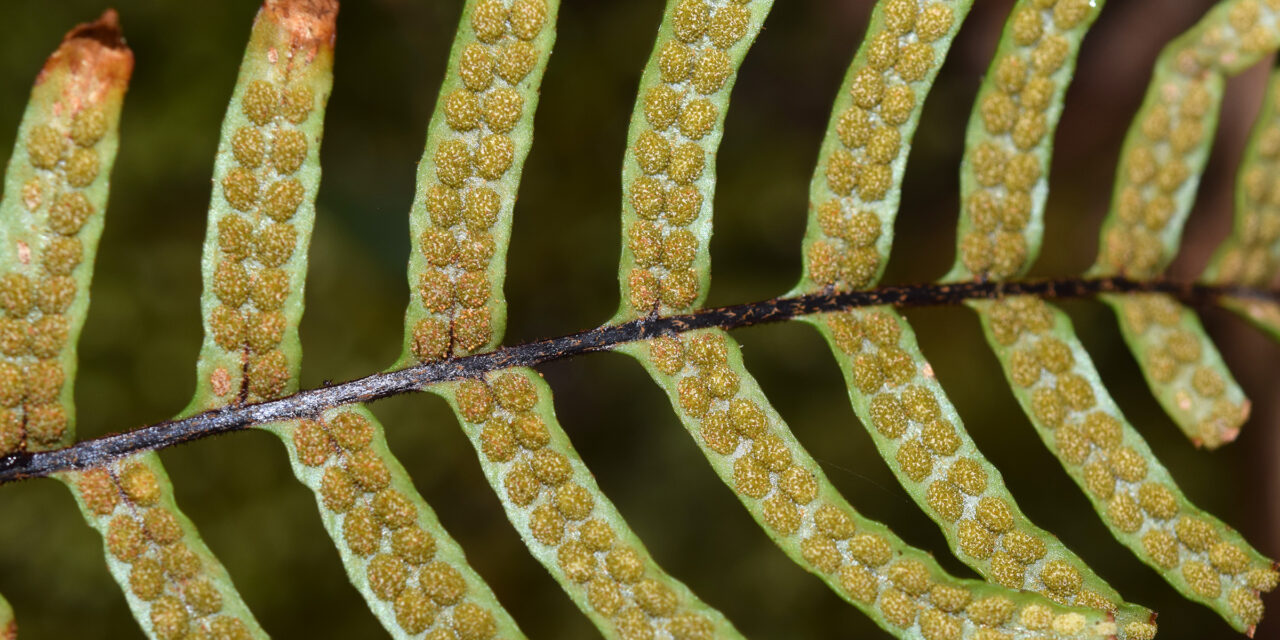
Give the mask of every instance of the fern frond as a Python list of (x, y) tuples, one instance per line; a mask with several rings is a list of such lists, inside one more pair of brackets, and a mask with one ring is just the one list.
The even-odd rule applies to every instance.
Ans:
[(665, 572), (656, 562), (608, 498), (603, 494), (556, 419), (550, 389), (532, 369), (517, 368), (491, 374), (483, 380), (470, 380), (432, 388), (450, 402), (478, 453), (486, 476), (528, 548), (607, 638), (649, 637), (664, 630), (675, 638), (741, 638), (739, 633), (723, 615), (700, 600), (689, 588)]
[(214, 185), (203, 249), (201, 306), (205, 335), (198, 362), (196, 393), (184, 415), (232, 403), (279, 397), (296, 389), (301, 357), (297, 326), (302, 314), (307, 252), (315, 215), (314, 200), (320, 181), (319, 149), (325, 104), (331, 89), (334, 27), (337, 1), (267, 0), (257, 17), (223, 124), (214, 170)]
[(1231, 234), (1219, 246), (1201, 278), (1206, 282), (1264, 286), (1270, 283), (1280, 268), (1280, 218), (1274, 185), (1280, 170), (1277, 160), (1280, 149), (1280, 71), (1272, 71), (1264, 91), (1264, 101), (1251, 132), (1237, 173), (1234, 198), (1235, 212)]
[(1194, 311), (1165, 294), (1102, 295), (1118, 317), (1123, 338), (1136, 359), (1149, 386), (1164, 409), (1192, 442), (1211, 449), (1234, 440), (1249, 415), (1251, 404), (1227, 368), (1223, 359), (1207, 334)]
[(804, 273), (795, 292), (815, 291), (824, 287), (862, 290), (880, 279), (893, 241), (893, 227), (901, 195), (901, 186), (911, 142), (927, 94), (971, 5), (971, 0), (924, 2), (913, 0), (883, 0), (876, 4), (866, 36), (841, 84), (819, 153), (818, 168), (810, 182), (809, 201), (811, 210), (803, 243)]
[(5, 248), (0, 257), (0, 304), (5, 316), (0, 321), (0, 452), (48, 450), (65, 446), (75, 440), (74, 407), (75, 345), (86, 316), (93, 261), (102, 229), (109, 186), (109, 175), (117, 150), (119, 114), (133, 67), (132, 52), (123, 44), (115, 12), (107, 12), (96, 22), (79, 25), (68, 34), (36, 78), (5, 177), (4, 196), (0, 204), (0, 240)]
[[(803, 450), (742, 365), (738, 344), (723, 331), (710, 330), (627, 345), (618, 350), (638, 358), (671, 399), (681, 419), (717, 472), (779, 546), (798, 563), (822, 577), (837, 593), (872, 617), (883, 628), (903, 637), (933, 637), (954, 624), (957, 631), (967, 615), (976, 626), (1001, 626), (1009, 620), (991, 621), (962, 607), (946, 608), (924, 597), (935, 581), (967, 599), (984, 590), (1006, 599), (1011, 591), (956, 581), (881, 525), (861, 517), (836, 493), (811, 457)], [(864, 241), (853, 246), (873, 252), (873, 242), (888, 252), (897, 198), (895, 186), (906, 162), (904, 152), (931, 77), (964, 13), (942, 3), (920, 6), (913, 1), (880, 3), (874, 12), (868, 42), (855, 58), (836, 109), (828, 140), (825, 182), (815, 178), (814, 189), (870, 208), (851, 224), (840, 215), (841, 200), (830, 199), (823, 223), (848, 229), (858, 224)], [(662, 190), (668, 199), (682, 187), (662, 185), (663, 172), (645, 166), (650, 143), (690, 107), (674, 104), (665, 119), (652, 98), (672, 89), (660, 84), (653, 88), (641, 82), (645, 121), (633, 118), (632, 141), (635, 163), (627, 162), (623, 183), (630, 185), (630, 208), (623, 211), (628, 242), (622, 263), (624, 302), (619, 318), (699, 304), (701, 295), (685, 303), (667, 292), (682, 288), (676, 266), (693, 270), (702, 289), (709, 279), (709, 255), (705, 243), (682, 248), (688, 258), (674, 266), (668, 247), (689, 225), (705, 238), (711, 230), (710, 208), (685, 221), (669, 202), (662, 208)], [(879, 275), (883, 259), (859, 260), (856, 253), (840, 264), (859, 264), (825, 283), (852, 278), (865, 285)], [(1101, 610), (1118, 610), (1119, 596), (1094, 577), (1089, 584), (1106, 594), (1093, 593), (1091, 619), (1102, 619)], [(1133, 624), (1136, 637), (1150, 637), (1150, 611), (1130, 606), (1120, 616), (1121, 625)], [(1050, 535), (1042, 534), (1025, 542), (1044, 553), (1045, 540), (1052, 542), (1055, 561), (1065, 550)], [(1052, 604), (1027, 594), (1019, 602), (1052, 617)], [(1070, 555), (1074, 567), (1065, 565), (1059, 573), (1079, 579), (1085, 563)], [(697, 194), (710, 202), (714, 175), (703, 175)], [(637, 299), (637, 291), (660, 290), (659, 301)], [(1004, 502), (999, 502), (1005, 520), (1013, 518)], [(1075, 600), (1073, 591), (1059, 598), (1069, 603)], [(898, 552), (910, 557), (888, 564)], [(636, 169), (659, 178), (634, 176)], [(653, 285), (634, 286), (648, 276)], [(854, 536), (858, 528), (873, 531)], [(831, 234), (847, 241), (849, 234)]]
[[(1012, 297), (1002, 301), (971, 301), (1023, 408), (1047, 444), (1089, 496), (1113, 534), (1187, 596), (1207, 604), (1240, 630), (1251, 629), (1263, 612), (1256, 590), (1274, 587), (1275, 575), (1270, 563), (1226, 526), (1191, 505), (1109, 396), (1062, 311), (1036, 298)], [(1225, 73), (1238, 71), (1270, 47), (1271, 15), (1259, 15), (1257, 2), (1224, 2), (1186, 34), (1174, 41), (1161, 55), (1147, 98), (1128, 136), (1113, 209), (1103, 229), (1104, 250), (1093, 272), (1153, 276), (1171, 260), (1203, 166)], [(1101, 297), (1117, 311), (1122, 329), (1157, 394), (1192, 438), (1215, 444), (1232, 438), (1247, 405), (1192, 312), (1165, 295), (1109, 294)], [(984, 138), (992, 132), (985, 122), (981, 131), (971, 126), (965, 163), (980, 175), (987, 155)], [(1239, 38), (1240, 49), (1217, 50), (1201, 41), (1203, 37), (1219, 44), (1223, 28), (1254, 33), (1254, 39)], [(1012, 163), (992, 173), (990, 182), (1008, 187), (1018, 170)], [(1031, 220), (1041, 218), (1044, 199), (1027, 199)], [(1047, 172), (1038, 172), (1027, 188), (1046, 189)], [(1028, 225), (1029, 246), (1038, 246), (1042, 229)], [(1180, 364), (1197, 364), (1179, 373)]]
[(337, 548), (351, 584), (356, 587), (388, 633), (395, 638), (415, 638), (430, 628), (435, 633), (461, 632), (466, 637), (488, 638), (498, 634), (511, 638), (525, 637), (509, 614), (502, 607), (486, 583), (471, 568), (460, 545), (448, 534), (431, 508), (416, 490), (410, 477), (386, 444), (383, 427), (363, 404), (326, 411), (315, 419), (276, 423), (267, 427), (286, 445), (295, 476), (314, 492), (324, 526)]
[[(14, 253), (4, 255), (5, 357), (7, 396), (14, 400), (6, 411), (6, 432), (16, 423), (25, 432), (19, 444), (32, 451), (66, 444), (74, 439), (73, 383), (76, 366), (75, 344), (87, 313), (93, 261), (103, 225), (109, 174), (117, 149), (119, 113), (133, 64), (132, 53), (124, 46), (115, 14), (110, 11), (96, 22), (80, 26), (69, 34), (37, 79), (6, 178), (5, 199), (0, 205), (4, 243)], [(124, 592), (131, 609), (149, 637), (165, 639), (185, 636), (194, 622), (202, 627), (262, 635), (219, 564), (172, 501), (172, 489), (155, 453), (147, 453), (103, 469), (57, 476), (72, 490), (87, 522), (103, 535), (108, 568)]]
[(812, 320), (826, 338), (842, 369), (855, 411), (898, 480), (921, 508), (939, 525), (956, 555), (986, 578), (1011, 589), (1033, 590), (1061, 602), (1113, 612), (1126, 636), (1144, 637), (1154, 632), (1151, 611), (1128, 603), (1078, 556), (1048, 532), (1031, 523), (1004, 484), (1000, 471), (980, 452), (920, 351), (908, 322), (890, 308), (821, 316)]
[(155, 451), (124, 458), (102, 468), (58, 476), (72, 489), (83, 517), (103, 535), (108, 569), (123, 591), (136, 620), (148, 637), (157, 640), (177, 640), (193, 633), (236, 638), (263, 638), (267, 636), (242, 600), (223, 566), (203, 541), (193, 523), (178, 509), (169, 478)]
[[(810, 188), (800, 281), (789, 295), (707, 309), (717, 158), (735, 78), (772, 8), (772, 0), (669, 0), (639, 87), (624, 153), (619, 308), (608, 325), (504, 347), (506, 255), (541, 82), (556, 36), (559, 0), (466, 0), (428, 132), (410, 212), (409, 304), (394, 370), (299, 392), (300, 325), (320, 170), (319, 149), (329, 93), (338, 0), (263, 0), (221, 130), (202, 260), (202, 342), (194, 397), (177, 419), (75, 443), (72, 387), (123, 94), (133, 64), (112, 13), (73, 31), (36, 81), (0, 202), (0, 483), (48, 475), (69, 486), (85, 520), (102, 536), (107, 566), (147, 638), (266, 638), (224, 569), (178, 506), (158, 449), (249, 427), (274, 434), (284, 446), (294, 475), (312, 494), (350, 582), (391, 637), (409, 640), (519, 640), (524, 634), (413, 485), (366, 402), (423, 390), (442, 397), (455, 414), (504, 513), (529, 550), (603, 636), (623, 640), (700, 640), (743, 637), (730, 621), (662, 568), (601, 489), (559, 423), (550, 387), (533, 366), (609, 349), (635, 357), (661, 390), (715, 472), (782, 552), (893, 637), (917, 640), (1151, 639), (1155, 613), (1126, 601), (1074, 552), (1029, 520), (967, 431), (900, 310), (908, 306), (966, 304), (975, 310), (1020, 406), (1116, 538), (1176, 589), (1251, 636), (1263, 614), (1263, 594), (1280, 586), (1280, 568), (1224, 523), (1191, 503), (1111, 397), (1056, 299), (1098, 297), (1116, 313), (1124, 339), (1164, 409), (1195, 444), (1215, 447), (1235, 438), (1250, 406), (1188, 304), (1221, 303), (1280, 339), (1280, 292), (1266, 288), (1280, 266), (1280, 218), (1272, 215), (1274, 159), (1280, 154), (1280, 72), (1275, 73), (1237, 180), (1236, 226), (1199, 281), (1164, 280), (1206, 162), (1226, 80), (1280, 47), (1280, 0), (1224, 0), (1160, 54), (1145, 101), (1128, 131), (1098, 260), (1088, 275), (1032, 281), (1025, 277), (1041, 249), (1053, 140), (1081, 45), (1106, 0), (1014, 0), (968, 122), (955, 261), (938, 284), (880, 286), (890, 254), (906, 165), (922, 108), (973, 0), (879, 0), (834, 102)], [(824, 336), (843, 374), (850, 403), (898, 481), (942, 531), (952, 552), (988, 581), (958, 578), (842, 497), (746, 369), (733, 328), (787, 320), (809, 322)], [(0, 640), (17, 633), (11, 606), (0, 597)]]
[[(206, 335), (200, 363), (198, 393), (187, 411), (281, 395), (296, 389), (301, 356), (297, 330), (302, 315), (307, 256), (320, 174), (319, 152), (325, 104), (331, 89), (335, 2), (312, 4), (268, 1), (255, 26), (226, 119), (214, 176), (219, 189), (211, 206), (204, 253)], [(326, 411), (312, 418), (274, 423), (263, 427), (278, 436), (288, 451), (294, 475), (314, 493), (323, 525), (335, 544), (349, 578), (387, 631), (395, 638), (414, 638), (430, 628), (446, 634), (451, 629), (476, 637), (524, 637), (481, 578), (471, 570), (459, 545), (449, 536), (386, 445), (382, 425), (361, 405)]]
[(1280, 341), (1280, 305), (1273, 302), (1242, 298), (1227, 297), (1223, 299), (1220, 304), (1242, 316), (1252, 324), (1266, 333), (1274, 340)]
[(1257, 593), (1273, 590), (1280, 575), (1272, 568), (1274, 563), (1257, 552), (1233, 529), (1191, 504), (1142, 438), (1111, 399), (1064, 312), (1036, 298), (1016, 297), (1004, 301), (972, 303), (979, 311), (988, 341), (1003, 367), (1018, 400), (1047, 446), (1086, 494), (1113, 535), (1187, 597), (1213, 608), (1238, 630), (1249, 631), (1262, 617), (1262, 603)]
[[(411, 236), (417, 241), (409, 263), (410, 283), (416, 293), (406, 314), (406, 338), (401, 363), (460, 355), (498, 345), (504, 332), (506, 307), (502, 287), (512, 215), (523, 162), (529, 150), (539, 83), (551, 50), (558, 2), (541, 0), (485, 1), (467, 3), (418, 174), (418, 192), (411, 215)], [(550, 389), (534, 370), (517, 368), (491, 374), (482, 379), (429, 387), (449, 402), (478, 454), (487, 478), (526, 545), (583, 612), (607, 637), (647, 637), (662, 630), (678, 638), (739, 637), (729, 621), (660, 568), (588, 472), (555, 417)]]
[(732, 0), (669, 0), (655, 45), (643, 71), (629, 130), (623, 169), (623, 249), (618, 270), (623, 299), (614, 321), (622, 321), (655, 313), (679, 312), (701, 306), (709, 284), (707, 247), (710, 241), (715, 172), (715, 152), (722, 137), (725, 114), (739, 67), (773, 4), (770, 0), (739, 2)]
[[(889, 308), (810, 318), (825, 336), (845, 375), (852, 405), (897, 477), (920, 506), (939, 524), (956, 554), (983, 575), (1007, 587), (1042, 592), (1062, 602), (1117, 612), (1123, 634), (1144, 638), (1155, 633), (1149, 610), (1128, 604), (1075, 554), (1025, 517), (1005, 487), (999, 473), (977, 449), (918, 349), (907, 321)], [(811, 185), (811, 212), (806, 240), (806, 275), (797, 290), (824, 285), (858, 288), (876, 283), (892, 245), (892, 225), (897, 212), (897, 186), (886, 193), (860, 188), (863, 172), (887, 171), (893, 165), (900, 176), (907, 154), (883, 150), (882, 140), (909, 140), (930, 81), (921, 77), (920, 98), (907, 116), (895, 116), (891, 105), (871, 101), (851, 106), (877, 71), (874, 59), (867, 63), (860, 52), (849, 75), (847, 91), (837, 98), (818, 170)], [(988, 105), (994, 95), (1004, 99), (997, 107), (1018, 113), (1019, 104), (1004, 91), (1026, 88), (1028, 69), (1037, 63), (1047, 81), (1035, 90), (1044, 110), (1062, 98), (1047, 78), (1069, 77), (1077, 44), (1095, 14), (1087, 2), (1062, 2), (1049, 11), (1029, 2), (1016, 6), (979, 100)], [(1024, 270), (1029, 248), (1023, 233), (1030, 221), (1030, 192), (1049, 153), (1042, 134), (1011, 142), (1027, 150), (1012, 161), (998, 163), (1025, 184), (1010, 184), (1006, 206), (1024, 205), (1026, 218), (1003, 233), (998, 261), (989, 236), (1001, 222), (998, 218), (966, 232), (986, 247), (978, 258), (962, 251), (951, 277), (995, 269), (1010, 275)], [(986, 167), (972, 166), (963, 180), (973, 190), (988, 183)], [(994, 156), (1006, 157), (1010, 137), (980, 143)], [(868, 55), (874, 55), (886, 32), (868, 37)], [(1003, 192), (992, 189), (969, 198), (995, 201)], [(986, 133), (980, 114), (971, 119), (970, 132)], [(844, 170), (857, 167), (858, 192)], [(994, 202), (983, 215), (1001, 213)], [(886, 28), (873, 21), (871, 35)], [(891, 125), (902, 121), (905, 135)]]
[(970, 625), (980, 637), (1034, 636), (1037, 630), (1058, 638), (1079, 633), (1089, 637), (1114, 635), (1117, 626), (1105, 611), (1060, 605), (1039, 595), (949, 575), (927, 552), (908, 545), (887, 527), (858, 513), (833, 487), (815, 460), (800, 444), (743, 365), (739, 345), (724, 331), (713, 329), (626, 345), (618, 350), (637, 358), (668, 396), (679, 417), (716, 472), (776, 544), (796, 563), (819, 576), (830, 588), (894, 636), (904, 638), (953, 638)]
[(1100, 274), (1125, 273), (1139, 278), (1158, 275), (1176, 256), (1180, 240), (1211, 145), (1226, 77), (1240, 72), (1280, 45), (1280, 26), (1275, 8), (1255, 0), (1223, 0), (1193, 27), (1170, 43), (1157, 59), (1144, 101), (1126, 136), (1109, 213), (1101, 231), (1100, 254), (1092, 272)]
[(980, 87), (966, 132), (967, 154), (961, 168), (961, 205), (955, 264), (942, 281), (962, 281), (982, 276), (1005, 279), (1025, 274), (1038, 254), (1043, 233), (1043, 211), (1048, 192), (1047, 176), (1052, 159), (1053, 135), (1062, 114), (1064, 96), (1073, 76), (1082, 41), (1105, 2), (1070, 2), (1046, 3), (1035, 0), (1019, 0), (1011, 10), (992, 61)]
[[(246, 318), (241, 314), (251, 284), (266, 280), (265, 269), (296, 259), (297, 230), (285, 224), (255, 226), (233, 210), (263, 214), (271, 204), (298, 205), (303, 187), (296, 179), (285, 177), (303, 168), (313, 193), (318, 181), (318, 153), (303, 132), (266, 127), (274, 121), (302, 123), (310, 117), (318, 88), (321, 104), (329, 91), (324, 70), (313, 75), (300, 70), (306, 54), (320, 58), (314, 68), (327, 69), (331, 63), (332, 5), (306, 5), (284, 2), (267, 2), (257, 17), (224, 129), (224, 141), (215, 164), (215, 190), (210, 208), (211, 228), (232, 230), (207, 237), (204, 267), (207, 291), (202, 302), (208, 336), (197, 366), (197, 392), (185, 414), (251, 398), (271, 397), (284, 391), (290, 368), (282, 351), (267, 352), (282, 341), (287, 320), (275, 309)], [(126, 591), (136, 617), (151, 637), (166, 639), (197, 633), (243, 637), (267, 637), (232, 586), (229, 576), (173, 501), (172, 487), (157, 455), (152, 453), (121, 460), (75, 477), (82, 513), (105, 532), (111, 570)], [(312, 216), (304, 213), (302, 243), (305, 248)], [(285, 344), (297, 360), (297, 342), (295, 334)], [(251, 342), (262, 347), (257, 358), (249, 359)], [(118, 502), (131, 513), (112, 517)], [(300, 302), (285, 312), (301, 315)], [(308, 132), (318, 135), (318, 116)], [(284, 304), (287, 289), (275, 298)], [(260, 185), (275, 176), (284, 179)]]
[(468, 0), (429, 127), (426, 150), (418, 166), (415, 196), (410, 215), (411, 250), (408, 271), (411, 300), (407, 309), (403, 352), (397, 366), (480, 351), (498, 345), (505, 329), (506, 306), (502, 291), (511, 218), (522, 169), (532, 141), (533, 118), (539, 95), (538, 90), (554, 40), (558, 0)]
[[(1280, 15), (1275, 7), (1251, 0), (1223, 0), (1196, 25), (1168, 45), (1157, 60), (1145, 100), (1127, 133), (1110, 212), (1102, 227), (1100, 255), (1091, 273), (1153, 277), (1163, 270), (1174, 257), (1211, 147), (1226, 77), (1238, 73), (1280, 46)], [(1141, 305), (1121, 296), (1102, 297), (1117, 315), (1127, 345), (1133, 353), (1152, 391), (1166, 412), (1193, 442), (1213, 448), (1235, 438), (1251, 406), (1192, 312), (1180, 308), (1168, 322), (1152, 322)], [(1180, 306), (1176, 301), (1166, 298), (1152, 302), (1160, 307)]]
[[(1250, 135), (1245, 154), (1237, 173), (1235, 192), (1235, 217), (1231, 234), (1219, 246), (1201, 278), (1207, 282), (1264, 286), (1272, 281), (1280, 267), (1280, 213), (1276, 209), (1273, 184), (1280, 169), (1276, 162), (1276, 145), (1280, 137), (1280, 73), (1273, 70), (1265, 90), (1263, 105)], [(1239, 314), (1275, 338), (1280, 340), (1280, 307), (1273, 303), (1235, 298), (1224, 301), (1223, 305)]]

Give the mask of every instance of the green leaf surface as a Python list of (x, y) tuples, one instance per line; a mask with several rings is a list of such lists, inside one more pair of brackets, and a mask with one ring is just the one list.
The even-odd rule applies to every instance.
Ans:
[(485, 379), (435, 386), (431, 390), (449, 401), (480, 458), (483, 471), (511, 521), (534, 557), (544, 566), (605, 637), (614, 638), (651, 637), (665, 632), (676, 638), (742, 638), (729, 621), (660, 567), (599, 487), (570, 442), (555, 415), (550, 388), (532, 369), (516, 368), (490, 374)]
[(1039, 592), (1060, 602), (1114, 612), (1124, 636), (1154, 634), (1151, 610), (1125, 603), (1122, 596), (1052, 534), (1036, 526), (1024, 514), (1005, 485), (1000, 471), (980, 452), (916, 343), (914, 334), (906, 320), (891, 308), (875, 308), (805, 319), (820, 328), (844, 374), (852, 407), (896, 477), (915, 501), (941, 528), (954, 554), (985, 578), (1009, 588)]
[(85, 520), (102, 535), (108, 569), (124, 593), (130, 609), (147, 637), (156, 640), (174, 640), (191, 637), (264, 638), (268, 637), (237, 592), (228, 573), (201, 538), (194, 524), (184, 515), (175, 502), (172, 484), (155, 451), (119, 459), (103, 468), (63, 474), (58, 477), (71, 488)]
[(1277, 157), (1280, 151), (1280, 73), (1273, 70), (1266, 85), (1263, 104), (1250, 134), (1241, 163), (1236, 174), (1234, 223), (1230, 234), (1219, 246), (1202, 276), (1204, 282), (1265, 286), (1271, 282), (1280, 268), (1280, 203), (1276, 202), (1275, 182), (1280, 173)]
[(708, 248), (712, 231), (716, 152), (723, 135), (724, 120), (737, 71), (773, 5), (771, 0), (740, 2), (733, 0), (668, 0), (653, 50), (644, 68), (630, 124), (622, 174), (623, 192), (622, 214), (623, 248), (618, 269), (622, 300), (613, 321), (618, 322), (657, 313), (686, 312), (703, 304), (710, 281)]
[(955, 264), (942, 281), (962, 281), (981, 276), (1000, 279), (1024, 275), (1038, 256), (1043, 234), (1043, 211), (1047, 196), (1054, 135), (1061, 117), (1066, 91), (1073, 77), (1081, 43), (1105, 3), (1076, 1), (1047, 3), (1036, 0), (1019, 0), (1011, 11), (971, 112), (966, 135), (966, 151), (961, 167), (961, 207)]
[(1250, 403), (1229, 371), (1194, 312), (1171, 297), (1163, 294), (1100, 296), (1117, 315), (1124, 340), (1141, 365), (1142, 372), (1160, 404), (1193, 443), (1212, 449), (1235, 439), (1250, 413)]
[[(743, 364), (739, 345), (723, 330), (708, 330), (626, 345), (618, 350), (638, 359), (669, 398), (683, 424), (719, 476), (784, 553), (897, 638), (955, 637), (964, 628), (981, 633), (1033, 637), (1038, 629), (1053, 637), (1113, 637), (1119, 625), (1123, 637), (1151, 638), (1155, 625), (1130, 630), (1133, 614), (1116, 620), (1103, 611), (1059, 604), (1033, 593), (951, 576), (927, 552), (908, 545), (884, 525), (860, 515), (832, 486), (815, 459), (802, 447)], [(1149, 618), (1149, 611), (1140, 616), (1142, 626)]]
[(554, 43), (558, 0), (468, 0), (449, 58), (448, 67), (428, 129), (427, 147), (418, 165), (415, 195), (410, 213), (409, 304), (406, 313), (403, 353), (393, 369), (417, 362), (491, 349), (500, 343), (506, 325), (506, 303), (502, 292), (512, 217), (523, 165), (532, 144), (533, 124), (541, 80)]
[(840, 290), (868, 288), (880, 280), (892, 246), (894, 225), (901, 196), (901, 185), (911, 144), (926, 97), (972, 4), (970, 0), (924, 3), (883, 0), (875, 5), (866, 36), (849, 68), (833, 106), (809, 192), (810, 213), (803, 242), (804, 272), (793, 293), (809, 292), (832, 286)]
[[(222, 130), (203, 262), (206, 338), (201, 354), (197, 395), (187, 411), (283, 395), (296, 390), (302, 355), (297, 331), (303, 311), (308, 246), (314, 221), (324, 109), (332, 83), (333, 35), (336, 4), (286, 5), (269, 3), (255, 25)], [(459, 545), (450, 537), (386, 445), (383, 427), (362, 404), (326, 412), (314, 420), (287, 421), (262, 427), (279, 437), (287, 450), (295, 476), (314, 493), (323, 526), (334, 542), (349, 578), (385, 629), (395, 638), (419, 637), (423, 633), (499, 634), (516, 639), (525, 637), (480, 577), (469, 566)]]
[[(1166, 47), (1157, 60), (1144, 101), (1126, 136), (1109, 213), (1103, 224), (1099, 257), (1090, 274), (1151, 278), (1162, 272), (1177, 254), (1184, 225), (1194, 203), (1198, 185), (1209, 156), (1226, 80), (1280, 46), (1280, 25), (1276, 9), (1252, 0), (1223, 0), (1197, 24)], [(1146, 322), (1135, 312), (1143, 303), (1126, 304), (1124, 295), (1103, 297), (1116, 313), (1125, 339), (1154, 395), (1177, 425), (1194, 443), (1212, 448), (1234, 439), (1248, 414), (1249, 403), (1207, 335), (1188, 309), (1179, 310), (1178, 329), (1161, 330), (1159, 323)], [(1169, 351), (1182, 351), (1187, 357), (1172, 356)], [(1169, 297), (1163, 301), (1181, 307)]]
[(1112, 534), (1186, 597), (1211, 607), (1239, 631), (1249, 632), (1262, 616), (1263, 606), (1258, 594), (1275, 588), (1278, 576), (1271, 561), (1252, 548), (1235, 530), (1190, 503), (1169, 473), (1109, 395), (1064, 312), (1036, 298), (1013, 297), (1003, 301), (971, 302), (979, 312), (987, 339), (1002, 365), (1018, 400), (1042, 439), (1085, 493)]

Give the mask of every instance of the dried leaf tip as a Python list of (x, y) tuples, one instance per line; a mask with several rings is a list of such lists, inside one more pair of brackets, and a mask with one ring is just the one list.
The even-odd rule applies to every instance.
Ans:
[(64, 43), (79, 39), (93, 41), (106, 48), (123, 50), (127, 49), (120, 26), (118, 13), (113, 9), (108, 9), (96, 20), (92, 22), (79, 24), (64, 37)]
[(332, 48), (335, 37), (335, 27), (339, 4), (337, 0), (265, 0), (263, 7), (264, 17), (276, 23), (292, 35), (290, 45), (293, 50), (307, 50), (326, 45)]
[(51, 74), (63, 69), (70, 74), (70, 81), (65, 91), (73, 100), (72, 108), (79, 106), (77, 99), (91, 104), (100, 102), (108, 90), (115, 89), (123, 90), (127, 86), (133, 67), (133, 54), (125, 43), (116, 11), (108, 8), (96, 21), (79, 24), (67, 33), (58, 49), (49, 57), (36, 80), (37, 86), (47, 81)]

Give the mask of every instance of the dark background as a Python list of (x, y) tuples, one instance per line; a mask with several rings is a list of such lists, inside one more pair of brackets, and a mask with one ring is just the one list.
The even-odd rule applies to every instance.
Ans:
[[(256, 5), (254, 1), (180, 2), (117, 0), (123, 26), (137, 57), (89, 317), (80, 345), (79, 434), (87, 438), (170, 417), (189, 399), (199, 341), (199, 259), (217, 134)], [(339, 18), (336, 75), (322, 154), (324, 168), (302, 334), (306, 355), (304, 387), (383, 369), (397, 355), (406, 290), (407, 218), (415, 169), (462, 1), (372, 0), (347, 2)], [(601, 484), (662, 565), (755, 638), (883, 637), (871, 622), (779, 552), (713, 474), (657, 389), (626, 357), (603, 353), (545, 366), (563, 424)], [(640, 69), (648, 55), (664, 3), (563, 0), (556, 51), (547, 72), (516, 216), (507, 285), (510, 343), (594, 327), (616, 307), (621, 155)], [(798, 277), (808, 182), (831, 102), (870, 13), (870, 0), (778, 2), (739, 77), (720, 155), (712, 305), (763, 299), (788, 290)], [(384, 634), (346, 578), (319, 521), (311, 494), (291, 477), (283, 448), (268, 434), (253, 431), (162, 452), (178, 496), (266, 629), (281, 638), (380, 637)], [(1000, 467), (1027, 515), (1062, 538), (1129, 599), (1159, 610), (1163, 638), (1232, 637), (1213, 612), (1185, 601), (1113, 540), (1020, 413), (970, 311), (950, 308), (910, 311), (923, 347), (983, 451)], [(1205, 321), (1255, 407), (1239, 441), (1214, 454), (1194, 450), (1148, 393), (1108, 311), (1093, 302), (1066, 303), (1109, 388), (1193, 501), (1236, 526), (1265, 554), (1280, 555), (1277, 514), (1280, 348), (1226, 312), (1208, 310)], [(1088, 38), (1057, 141), (1044, 251), (1036, 275), (1079, 274), (1092, 263), (1120, 144), (1160, 46), (1202, 16), (1210, 0), (1113, 0)], [(532, 638), (590, 638), (598, 635), (523, 547), (481, 475), (474, 453), (442, 401), (424, 394), (377, 403), (392, 447), (477, 568)], [(0, 591), (16, 606), (24, 639), (139, 637), (122, 597), (105, 569), (98, 535), (84, 526), (65, 488), (43, 479), (0, 489)], [(738, 331), (749, 366), (791, 426), (850, 500), (961, 575), (973, 575), (950, 556), (938, 531), (898, 487), (848, 406), (839, 372), (815, 331), (796, 323)], [(949, 268), (953, 255), (958, 166), (970, 104), (1012, 0), (982, 0), (964, 28), (925, 109), (906, 179), (895, 252), (885, 282), (931, 281)], [(0, 41), (0, 149), (10, 148), (32, 78), (67, 29), (105, 9), (105, 0), (5, 0)], [(1229, 226), (1234, 168), (1259, 100), (1268, 62), (1231, 81), (1217, 142), (1174, 274), (1194, 277)], [(1266, 620), (1258, 637), (1280, 638), (1280, 620)]]

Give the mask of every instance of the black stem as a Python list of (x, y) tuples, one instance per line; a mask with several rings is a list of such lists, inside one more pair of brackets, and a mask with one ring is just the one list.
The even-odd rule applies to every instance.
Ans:
[(1280, 302), (1280, 291), (1169, 281), (1136, 281), (1121, 277), (1003, 282), (980, 281), (950, 284), (887, 286), (872, 290), (845, 292), (828, 291), (703, 310), (677, 315), (648, 317), (466, 356), (437, 361), (299, 392), (283, 398), (251, 404), (232, 405), (185, 418), (151, 424), (127, 432), (107, 435), (58, 450), (16, 453), (0, 458), (0, 484), (63, 472), (101, 466), (122, 457), (264, 424), (318, 415), (327, 409), (422, 390), (432, 384), (480, 376), (488, 372), (519, 366), (531, 366), (660, 336), (707, 328), (729, 329), (860, 307), (887, 305), (897, 307), (953, 305), (969, 300), (1028, 295), (1049, 299), (1083, 298), (1108, 293), (1166, 293), (1194, 306), (1208, 305), (1226, 296)]

